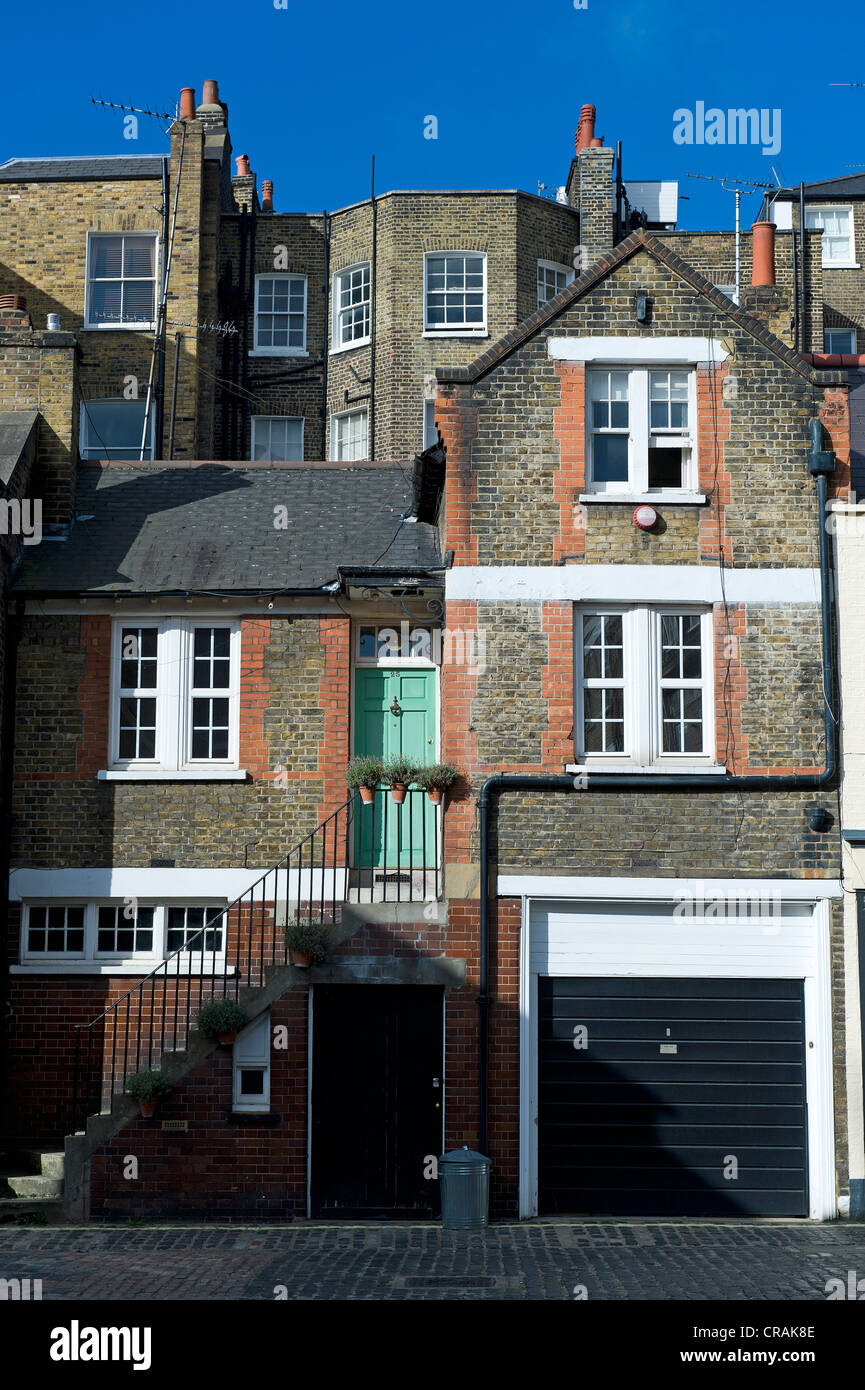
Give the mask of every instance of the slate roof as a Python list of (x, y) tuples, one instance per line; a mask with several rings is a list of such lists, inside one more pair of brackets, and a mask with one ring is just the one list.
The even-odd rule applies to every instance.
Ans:
[(24, 182), (43, 181), (104, 180), (161, 178), (163, 156), (158, 155), (42, 158), (12, 158), (0, 165), (0, 181), (19, 181)]
[(0, 411), (0, 481), (5, 486), (9, 483), (38, 419), (38, 411), (34, 409), (13, 411)]
[[(851, 174), (805, 184), (804, 188), (806, 201), (810, 198), (849, 197), (865, 197), (865, 170)], [(768, 201), (783, 200), (798, 200), (800, 188), (796, 187), (780, 188), (767, 195)]]
[[(422, 571), (441, 564), (436, 527), (425, 523), (402, 521), (413, 509), (412, 468), (395, 464), (351, 465), (133, 464), (84, 464), (79, 467), (76, 520), (67, 539), (27, 548), (13, 586), (17, 593), (108, 593), (292, 592), (316, 590), (336, 581), (338, 566), (377, 567), (383, 572)], [(273, 523), (287, 515), (284, 530)]]

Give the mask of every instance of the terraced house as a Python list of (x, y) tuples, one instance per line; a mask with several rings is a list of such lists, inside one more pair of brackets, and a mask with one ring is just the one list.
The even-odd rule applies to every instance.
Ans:
[[(679, 233), (670, 185), (628, 182), (584, 106), (561, 202), (516, 192), (391, 193), (329, 215), (276, 214), (242, 155), (232, 176), (226, 111), (212, 82), (200, 107), (186, 88), (166, 160), (7, 162), (0, 173), (9, 202), (1, 218), (0, 406), (8, 413), (3, 479), (46, 500), (46, 537), (8, 555), (8, 837), (5, 1130), (10, 1151), (65, 1150), (64, 1201), (68, 1215), (248, 1217), (435, 1215), (437, 1154), (464, 1143), (490, 1152), (496, 1213), (838, 1215), (849, 1199), (847, 1067), (850, 978), (843, 965), (840, 865), (831, 812), (838, 765), (827, 504), (849, 494), (851, 374), (814, 357), (823, 348), (823, 230), (759, 224), (736, 247), (729, 233)], [(413, 785), (402, 802), (383, 784), (366, 804), (344, 777), (353, 753), (453, 764), (461, 774), (442, 805)], [(233, 1043), (206, 1039), (194, 1021), (210, 996), (240, 1001), (247, 1021)], [(326, 959), (305, 967), (286, 951), (285, 930), (294, 921), (330, 925)], [(122, 1093), (132, 1074), (158, 1066), (173, 1086), (150, 1117)], [(23, 199), (51, 209), (51, 251), (32, 245), (32, 220), (8, 216)], [(803, 266), (809, 268), (809, 315), (797, 303)]]

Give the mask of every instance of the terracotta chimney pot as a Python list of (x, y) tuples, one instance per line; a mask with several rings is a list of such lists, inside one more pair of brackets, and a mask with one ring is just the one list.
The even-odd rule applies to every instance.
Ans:
[(265, 179), (262, 183), (262, 198), (261, 207), (263, 212), (273, 212), (273, 182)]
[(236, 157), (237, 176), (247, 176), (250, 172), (249, 157), (246, 153)]
[(186, 87), (181, 90), (179, 119), (184, 121), (194, 119), (196, 106), (195, 97), (195, 89), (191, 87)]
[(776, 282), (775, 269), (775, 238), (776, 224), (768, 221), (759, 221), (752, 224), (752, 286), (774, 286)]

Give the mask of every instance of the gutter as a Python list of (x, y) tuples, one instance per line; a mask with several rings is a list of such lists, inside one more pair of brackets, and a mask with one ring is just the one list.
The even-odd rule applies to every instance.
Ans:
[[(822, 677), (826, 763), (820, 773), (775, 775), (723, 775), (661, 773), (639, 774), (588, 772), (579, 790), (583, 794), (595, 792), (752, 792), (787, 792), (820, 791), (831, 785), (837, 775), (837, 731), (833, 706), (835, 693), (831, 621), (832, 593), (828, 535), (826, 529), (828, 477), (835, 470), (835, 453), (822, 449), (822, 425), (816, 417), (810, 421), (811, 448), (808, 454), (808, 471), (816, 478), (819, 536), (819, 564), (821, 580), (821, 625)], [(478, 1078), (479, 1122), (478, 1150), (485, 1155), (489, 1141), (488, 1112), (489, 1086), (489, 1013), (492, 1002), (489, 988), (490, 946), (490, 865), (489, 838), (491, 817), (497, 796), (510, 791), (542, 791), (571, 794), (578, 790), (574, 776), (498, 774), (485, 779), (478, 798), (480, 853), (479, 993), (477, 999), (479, 1014), (479, 1049)]]

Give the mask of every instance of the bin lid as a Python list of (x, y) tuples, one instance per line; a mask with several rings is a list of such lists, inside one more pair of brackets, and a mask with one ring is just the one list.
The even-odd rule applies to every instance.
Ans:
[(438, 1163), (459, 1163), (466, 1164), (481, 1163), (489, 1165), (492, 1161), (487, 1157), (474, 1150), (470, 1150), (467, 1145), (461, 1148), (451, 1151), (441, 1156)]

